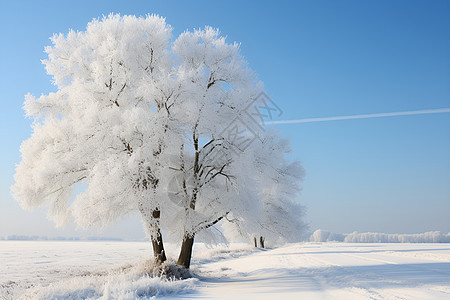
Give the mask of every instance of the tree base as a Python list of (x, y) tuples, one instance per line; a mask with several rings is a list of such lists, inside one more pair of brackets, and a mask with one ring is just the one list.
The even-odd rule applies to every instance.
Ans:
[(192, 251), (194, 242), (194, 236), (190, 237), (185, 237), (183, 240), (182, 244), (181, 249), (177, 263), (177, 265), (183, 268), (188, 269), (189, 269), (192, 255)]
[(181, 280), (186, 279), (194, 277), (193, 276), (192, 272), (188, 269), (173, 263), (169, 264), (165, 263), (167, 264), (163, 264), (164, 267), (160, 275), (160, 277), (171, 278), (169, 279)]
[(169, 260), (161, 264), (157, 264), (154, 260), (147, 260), (142, 263), (138, 265), (133, 266), (131, 265), (124, 268), (121, 268), (121, 272), (131, 272), (135, 274), (142, 275), (146, 275), (152, 277), (158, 277), (173, 280), (181, 280), (191, 278), (194, 276), (189, 269), (187, 269), (176, 264), (174, 260)]

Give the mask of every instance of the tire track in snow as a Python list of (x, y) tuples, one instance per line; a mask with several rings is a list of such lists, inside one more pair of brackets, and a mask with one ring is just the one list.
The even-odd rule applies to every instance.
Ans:
[(373, 258), (369, 258), (355, 254), (343, 253), (343, 254), (347, 256), (374, 262), (380, 262), (385, 264), (398, 265), (410, 268), (416, 268), (428, 271), (436, 272), (442, 274), (449, 276), (450, 276), (450, 272), (448, 272), (441, 270), (437, 270), (428, 266), (427, 268), (426, 263), (417, 263), (412, 266), (412, 264), (405, 264), (397, 262), (390, 261), (383, 259)]
[[(326, 253), (326, 258), (318, 258), (321, 252), (313, 254), (305, 254), (309, 260), (317, 262), (319, 266), (325, 267), (322, 275), (318, 274), (313, 274), (322, 279), (316, 278), (323, 286), (334, 287), (338, 289), (328, 289), (329, 295), (331, 292), (332, 298), (342, 298), (344, 290), (356, 296), (371, 299), (421, 299), (415, 293), (407, 290), (399, 290), (395, 286), (399, 282), (391, 281), (394, 286), (394, 291), (392, 291), (392, 287), (380, 288), (369, 287), (365, 286), (364, 282), (360, 282), (361, 276), (369, 282), (382, 282), (386, 280), (383, 275), (378, 274), (374, 272), (363, 274), (356, 272), (349, 271), (348, 265), (342, 259), (342, 257), (350, 257), (353, 262), (363, 261), (381, 263), (381, 265), (394, 265), (400, 268), (405, 266), (417, 272), (417, 268), (430, 272), (437, 272), (445, 275), (449, 275), (448, 273), (428, 267), (412, 266), (403, 263), (390, 260), (381, 255), (372, 253), (367, 255), (374, 255), (379, 257), (366, 257), (362, 255), (344, 253), (344, 251), (336, 253)], [(448, 296), (447, 292), (441, 289), (435, 289), (431, 286), (425, 289), (428, 291), (424, 297), (429, 298), (444, 298)], [(331, 269), (335, 268), (328, 277), (325, 273)], [(343, 298), (355, 298), (348, 295)], [(362, 264), (361, 267), (373, 265)], [(439, 296), (435, 295), (438, 291)], [(341, 261), (341, 263), (335, 263)]]
[[(377, 254), (375, 255), (380, 256), (384, 259), (370, 257), (366, 257), (361, 255), (345, 253), (342, 253), (343, 255), (355, 258), (373, 262), (378, 262), (389, 265), (395, 265), (402, 268), (406, 268), (415, 271), (419, 270), (423, 270), (429, 272), (433, 272), (445, 275), (450, 277), (450, 273), (442, 270), (437, 270), (433, 268), (428, 267), (423, 263), (408, 264), (402, 263), (386, 260), (384, 256), (390, 256), (385, 254), (383, 255)], [(383, 290), (383, 294), (387, 296), (392, 299), (396, 298), (397, 299), (410, 299), (415, 296), (403, 291), (401, 295), (395, 294), (389, 291)], [(424, 287), (431, 295), (437, 292), (441, 294), (440, 297), (446, 298), (450, 295), (449, 292), (441, 288), (439, 289), (432, 287)], [(385, 299), (383, 297), (379, 299)], [(413, 259), (412, 257), (408, 259)], [(374, 289), (368, 289), (373, 290)]]
[[(359, 284), (357, 284), (355, 279), (360, 278), (358, 273), (349, 271), (347, 263), (337, 263), (342, 260), (342, 252), (330, 253), (327, 251), (310, 252), (312, 249), (298, 249), (301, 251), (298, 254), (308, 261), (313, 262), (315, 266), (311, 268), (316, 270), (310, 274), (311, 280), (313, 280), (320, 285), (322, 294), (326, 299), (357, 299), (361, 298), (366, 299), (408, 299), (391, 293), (386, 293), (377, 289), (364, 287)], [(301, 265), (294, 261), (291, 265)], [(319, 258), (320, 255), (323, 255), (327, 258)]]
[[(354, 278), (356, 273), (347, 271), (344, 265), (335, 263), (329, 260), (311, 256), (314, 254), (303, 254), (311, 261), (315, 261), (323, 271), (322, 272), (316, 271), (317, 272), (312, 274), (311, 279), (313, 279), (320, 285), (326, 300), (327, 299), (334, 299), (338, 298), (343, 299), (358, 299), (360, 297), (372, 299), (386, 299), (374, 289), (369, 289), (358, 286), (345, 287), (342, 290), (342, 281), (346, 281), (346, 286), (348, 286), (348, 278)], [(342, 275), (336, 286), (336, 279), (335, 275), (331, 283), (328, 279), (327, 273), (332, 270), (334, 274), (338, 273)], [(334, 271), (338, 268), (339, 272)], [(321, 254), (319, 252), (313, 255)], [(405, 298), (397, 298), (401, 300)], [(333, 255), (339, 255), (338, 253)]]

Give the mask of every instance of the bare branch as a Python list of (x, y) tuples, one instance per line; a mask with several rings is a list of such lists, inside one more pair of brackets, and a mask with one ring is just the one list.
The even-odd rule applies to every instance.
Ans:
[(215, 219), (211, 220), (206, 220), (201, 222), (196, 226), (194, 227), (193, 232), (196, 233), (200, 231), (200, 230), (207, 229), (215, 225), (229, 214), (229, 211)]

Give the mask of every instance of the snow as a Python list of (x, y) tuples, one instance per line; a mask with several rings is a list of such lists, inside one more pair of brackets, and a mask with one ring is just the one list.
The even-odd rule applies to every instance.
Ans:
[[(232, 244), (228, 247), (224, 246), (209, 248), (202, 244), (195, 244), (192, 266), (193, 278), (182, 280), (159, 279), (142, 274), (145, 269), (145, 259), (151, 256), (151, 245), (141, 242), (66, 241), (0, 241), (0, 299), (120, 299), (153, 298), (174, 299), (178, 298), (201, 299), (418, 299), (442, 299), (450, 297), (450, 244), (430, 244), (322, 243), (297, 243), (271, 249), (257, 249), (245, 244)], [(178, 246), (174, 244), (167, 244), (169, 257), (176, 257)]]
[(148, 263), (145, 259), (153, 256), (150, 243), (138, 242), (82, 242), (62, 241), (58, 242), (50, 241), (1, 241), (0, 246), (0, 299), (16, 299), (20, 296), (25, 299), (97, 299), (102, 297), (106, 299), (134, 299), (141, 296), (167, 295), (192, 290), (197, 279), (194, 278), (182, 281), (163, 280), (143, 274)]

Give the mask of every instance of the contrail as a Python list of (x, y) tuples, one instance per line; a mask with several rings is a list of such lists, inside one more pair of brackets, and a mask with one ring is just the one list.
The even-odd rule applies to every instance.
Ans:
[(321, 122), (343, 120), (360, 119), (375, 118), (386, 117), (401, 116), (414, 115), (429, 114), (448, 113), (450, 112), (450, 108), (441, 108), (439, 109), (434, 109), (420, 110), (410, 111), (396, 112), (384, 113), (364, 114), (344, 116), (327, 117), (317, 118), (310, 118), (294, 120), (284, 120), (267, 122), (263, 123), (266, 125), (277, 124), (293, 124), (300, 123)]

